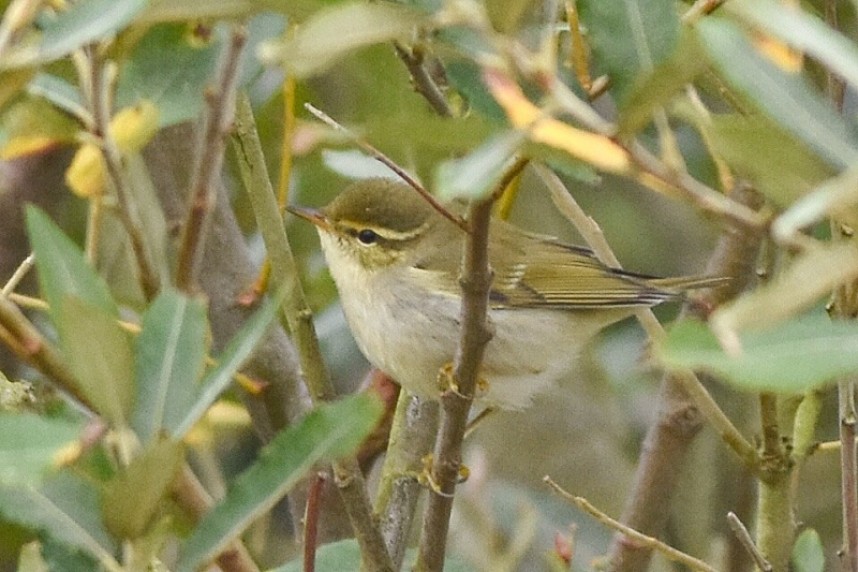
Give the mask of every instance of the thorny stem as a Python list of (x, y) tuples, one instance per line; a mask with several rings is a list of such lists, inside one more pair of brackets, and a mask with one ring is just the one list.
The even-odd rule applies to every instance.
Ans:
[(191, 180), (190, 204), (179, 250), (175, 284), (183, 291), (195, 290), (211, 214), (217, 198), (216, 182), (221, 173), (227, 135), (233, 119), (235, 91), (239, 77), (240, 57), (248, 35), (243, 25), (237, 24), (233, 26), (230, 39), (225, 48), (215, 85), (206, 92), (207, 111), (204, 116), (203, 128), (199, 141), (199, 150)]

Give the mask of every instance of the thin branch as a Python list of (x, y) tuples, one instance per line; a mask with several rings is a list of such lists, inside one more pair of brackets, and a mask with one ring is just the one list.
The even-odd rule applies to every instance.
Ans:
[(321, 497), (324, 489), (323, 485), (328, 477), (322, 472), (316, 474), (312, 481), (307, 498), (304, 520), (303, 551), (303, 572), (315, 572), (315, 558), (318, 545), (318, 525), (320, 517)]
[[(619, 269), (620, 264), (606, 240), (598, 224), (583, 211), (557, 175), (545, 166), (536, 164), (535, 169), (547, 187), (559, 211), (571, 221), (587, 243), (604, 263)], [(756, 464), (757, 456), (755, 447), (744, 438), (693, 373), (687, 370), (672, 372), (675, 378), (714, 428), (747, 465), (752, 467)], [(651, 310), (645, 309), (635, 314), (652, 342), (662, 340), (666, 335), (663, 328)]]
[(375, 504), (375, 512), (379, 515), (381, 530), (396, 571), (401, 568), (409, 535), (411, 531), (419, 496), (423, 489), (417, 477), (422, 467), (422, 461), (431, 450), (438, 426), (439, 407), (437, 401), (415, 396), (402, 389), (399, 396), (390, 434), (389, 442)]
[(216, 181), (221, 175), (226, 138), (233, 120), (235, 92), (239, 77), (240, 57), (247, 38), (247, 32), (243, 25), (235, 24), (223, 54), (215, 86), (206, 92), (207, 111), (205, 115), (195, 166), (191, 181), (190, 204), (179, 250), (176, 278), (176, 285), (185, 292), (195, 289), (210, 219), (217, 198)]
[[(470, 232), (465, 241), (461, 277), (462, 301), (460, 338), (454, 362), (452, 381), (456, 387), (442, 394), (443, 414), (434, 452), (431, 478), (434, 483), (424, 515), (418, 560), (415, 569), (420, 572), (440, 572), (443, 568), (447, 537), (455, 487), (459, 477), (462, 464), (462, 442), (485, 348), (491, 337), (487, 322), (488, 298), (492, 277), (488, 261), (488, 241), (492, 202), (491, 198), (472, 204), (469, 209)], [(503, 189), (499, 186), (499, 190), (491, 196), (498, 196)], [(508, 173), (501, 185), (509, 181)]]
[(425, 54), (418, 45), (410, 48), (398, 41), (394, 41), (394, 45), (397, 55), (407, 68), (410, 74), (415, 90), (422, 95), (437, 114), (443, 117), (453, 117), (453, 113), (442, 91), (432, 77), (425, 64)]
[(6, 297), (14, 291), (20, 282), (32, 268), (35, 263), (35, 258), (32, 253), (23, 260), (3, 287), (0, 295)]
[(642, 547), (657, 551), (670, 560), (679, 563), (692, 569), (703, 572), (717, 572), (715, 568), (702, 561), (674, 548), (655, 538), (642, 533), (617, 521), (598, 509), (583, 497), (573, 495), (567, 492), (548, 476), (544, 476), (543, 481), (557, 494), (580, 509), (593, 517), (600, 523), (607, 527), (620, 533)]
[(451, 212), (433, 196), (415, 179), (385, 154), (368, 142), (355, 134), (325, 113), (309, 103), (305, 103), (305, 108), (318, 119), (330, 127), (345, 134), (350, 138), (362, 149), (375, 159), (389, 168), (407, 184), (420, 194), (437, 212), (455, 224), (464, 231), (469, 232), (469, 226), (462, 218)]
[(841, 380), (838, 386), (838, 394), (840, 406), (840, 415), (841, 474), (843, 545), (841, 556), (842, 569), (851, 572), (858, 572), (858, 477), (858, 460), (856, 460), (856, 429), (855, 384), (854, 380)]
[(727, 517), (729, 525), (740, 543), (751, 557), (761, 572), (772, 572), (772, 566), (760, 552), (747, 529), (736, 514), (732, 512), (728, 512)]
[(116, 192), (119, 218), (129, 238), (129, 242), (139, 271), (141, 288), (146, 298), (152, 300), (160, 289), (158, 274), (150, 259), (141, 227), (140, 217), (120, 151), (110, 131), (112, 75), (106, 63), (99, 54), (97, 47), (92, 46), (86, 50), (88, 66), (78, 69), (88, 69), (90, 76), (82, 78), (83, 92), (88, 93), (93, 123), (91, 128), (99, 143), (108, 175)]
[[(273, 278), (276, 284), (288, 290), (282, 308), (283, 316), (293, 336), (306, 383), (314, 404), (335, 399), (336, 394), (320, 350), (310, 310), (298, 277), (298, 270), (283, 226), (278, 207), (267, 171), (249, 100), (243, 93), (238, 99), (234, 144), (242, 177), (271, 261)], [(334, 478), (360, 546), (364, 563), (373, 571), (393, 571), (380, 531), (374, 520), (363, 476), (357, 463), (353, 458), (333, 464)]]
[(712, 12), (722, 5), (727, 0), (697, 0), (682, 16), (681, 20), (685, 24), (691, 24), (704, 15), (710, 14)]

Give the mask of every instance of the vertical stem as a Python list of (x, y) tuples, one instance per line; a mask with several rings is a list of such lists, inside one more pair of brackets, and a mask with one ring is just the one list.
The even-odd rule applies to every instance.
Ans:
[(781, 464), (775, 464), (765, 469), (760, 481), (757, 526), (757, 547), (772, 567), (772, 572), (788, 572), (795, 535), (790, 480), (791, 471), (788, 466)]
[(443, 568), (447, 536), (455, 488), (461, 465), (461, 447), (485, 347), (491, 337), (487, 325), (488, 295), (492, 278), (488, 263), (488, 235), (492, 201), (485, 200), (471, 205), (469, 216), (471, 231), (466, 240), (461, 281), (462, 293), (462, 329), (453, 374), (458, 390), (446, 392), (442, 397), (443, 416), (435, 449), (431, 477), (437, 487), (430, 492), (429, 501), (424, 517), (418, 559), (415, 569), (420, 572), (440, 572)]
[(841, 569), (848, 572), (858, 572), (858, 484), (855, 479), (858, 472), (858, 463), (856, 463), (856, 441), (855, 380), (841, 380), (838, 386), (840, 409), (841, 473), (842, 508), (843, 528), (843, 546), (841, 554)]

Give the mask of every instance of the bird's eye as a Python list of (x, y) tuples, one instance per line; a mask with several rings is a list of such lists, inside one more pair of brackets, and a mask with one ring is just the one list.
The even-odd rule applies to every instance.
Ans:
[(362, 244), (366, 245), (370, 245), (375, 243), (378, 238), (378, 234), (374, 231), (370, 229), (361, 229), (357, 234), (357, 238)]

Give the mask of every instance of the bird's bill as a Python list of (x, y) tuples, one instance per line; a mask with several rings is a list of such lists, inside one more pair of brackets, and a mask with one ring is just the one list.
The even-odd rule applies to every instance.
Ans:
[(317, 209), (297, 206), (287, 206), (286, 210), (294, 215), (307, 221), (322, 229), (330, 229), (330, 224), (327, 218), (322, 211)]

